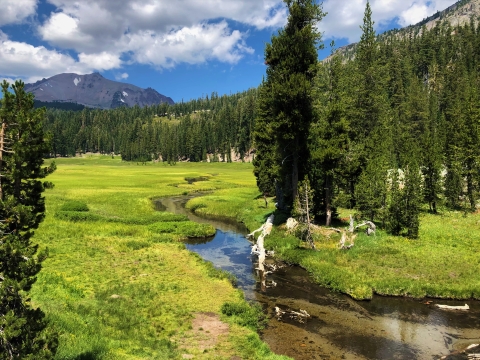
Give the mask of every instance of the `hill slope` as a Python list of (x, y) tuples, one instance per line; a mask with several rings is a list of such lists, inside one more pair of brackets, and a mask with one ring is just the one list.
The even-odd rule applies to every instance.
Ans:
[(172, 99), (161, 94), (151, 88), (143, 89), (134, 85), (108, 80), (98, 73), (83, 75), (79, 75), (72, 73), (64, 73), (45, 79), (40, 80), (33, 84), (26, 84), (25, 89), (35, 95), (35, 99), (44, 102), (65, 102), (81, 104), (88, 107), (108, 109), (124, 106), (131, 107), (138, 104), (141, 107), (164, 103), (175, 104)]
[[(393, 29), (378, 35), (380, 41), (384, 38), (392, 34), (396, 34), (401, 37), (410, 33), (421, 32), (422, 27), (425, 26), (427, 30), (432, 29), (439, 21), (447, 21), (453, 26), (462, 25), (469, 22), (472, 17), (477, 23), (480, 17), (480, 0), (461, 0), (441, 11), (438, 12), (416, 24), (399, 29)], [(335, 54), (339, 53), (346, 58), (352, 58), (356, 51), (356, 47), (357, 43), (353, 43), (340, 47), (336, 50)], [(329, 56), (322, 61), (328, 62), (332, 58)]]

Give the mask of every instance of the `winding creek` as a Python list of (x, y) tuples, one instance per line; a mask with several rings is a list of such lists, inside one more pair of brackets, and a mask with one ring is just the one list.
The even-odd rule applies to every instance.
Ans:
[[(286, 267), (269, 276), (269, 280), (275, 280), (277, 286), (264, 288), (256, 274), (250, 253), (251, 243), (244, 237), (248, 232), (244, 226), (235, 222), (201, 218), (186, 210), (184, 205), (192, 196), (160, 199), (155, 202), (157, 210), (187, 215), (190, 220), (213, 225), (217, 230), (215, 237), (206, 240), (186, 242), (187, 249), (196, 252), (216, 266), (232, 273), (238, 278), (238, 285), (245, 293), (247, 299), (261, 303), (268, 316), (268, 324), (260, 335), (275, 353), (287, 355), (295, 359), (437, 359), (452, 353), (447, 359), (467, 359), (466, 355), (454, 354), (470, 345), (480, 343), (480, 301), (468, 301), (438, 300), (438, 304), (463, 305), (467, 303), (471, 309), (467, 311), (446, 311), (413, 299), (375, 296), (371, 301), (355, 301), (345, 295), (332, 292), (313, 283), (306, 271), (298, 267)], [(284, 310), (305, 310), (312, 316), (303, 324), (285, 317), (282, 322), (277, 320), (274, 313), (275, 305)]]

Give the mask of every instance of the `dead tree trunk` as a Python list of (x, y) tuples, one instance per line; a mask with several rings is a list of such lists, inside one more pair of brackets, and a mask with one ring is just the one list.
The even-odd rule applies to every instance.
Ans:
[(331, 184), (332, 182), (331, 175), (327, 175), (326, 178), (325, 191), (325, 195), (326, 215), (326, 225), (327, 227), (331, 226), (332, 217), (331, 200)]
[(273, 226), (274, 215), (270, 215), (267, 219), (265, 223), (258, 229), (247, 235), (247, 238), (254, 237), (255, 233), (260, 231), (262, 232), (258, 238), (255, 245), (252, 248), (252, 254), (258, 255), (258, 267), (255, 269), (258, 270), (258, 274), (261, 279), (261, 284), (262, 290), (266, 289), (265, 263), (266, 253), (264, 246), (264, 238), (271, 233)]

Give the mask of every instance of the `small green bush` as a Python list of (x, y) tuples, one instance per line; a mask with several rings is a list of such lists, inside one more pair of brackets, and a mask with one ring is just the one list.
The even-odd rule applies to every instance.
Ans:
[(56, 218), (62, 220), (75, 222), (92, 221), (98, 221), (102, 220), (102, 217), (98, 215), (87, 212), (79, 211), (58, 211), (55, 215)]
[(68, 211), (83, 212), (87, 212), (90, 210), (89, 209), (86, 203), (81, 201), (71, 200), (63, 204), (60, 210), (63, 211)]
[(155, 233), (172, 233), (177, 234), (184, 237), (191, 238), (200, 238), (209, 237), (215, 235), (216, 230), (213, 226), (205, 224), (199, 224), (194, 222), (188, 221), (182, 221), (180, 222), (177, 221), (173, 222), (158, 222), (150, 225), (149, 230)]
[(245, 302), (227, 302), (222, 305), (221, 310), (222, 314), (232, 318), (233, 321), (239, 325), (247, 327), (253, 330), (261, 329), (265, 324), (265, 317), (259, 304), (255, 304), (251, 305)]
[(177, 230), (177, 234), (182, 235), (189, 238), (203, 238), (207, 237), (214, 236), (217, 230), (211, 225), (207, 224), (201, 224), (189, 221), (184, 222), (178, 222)]

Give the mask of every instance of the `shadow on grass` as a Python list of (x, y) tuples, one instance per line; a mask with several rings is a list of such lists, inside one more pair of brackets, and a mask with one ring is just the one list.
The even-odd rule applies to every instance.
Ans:
[(86, 352), (85, 352), (73, 358), (75, 360), (98, 360), (103, 358), (103, 352), (98, 350), (94, 350)]

